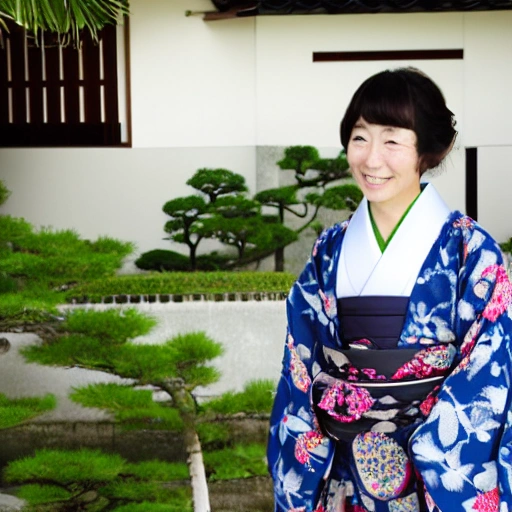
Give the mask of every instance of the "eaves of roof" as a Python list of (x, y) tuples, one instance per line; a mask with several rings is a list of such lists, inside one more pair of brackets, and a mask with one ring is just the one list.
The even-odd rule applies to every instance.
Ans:
[(455, 0), (451, 1), (443, 0), (258, 0), (212, 0), (217, 11), (205, 13), (204, 19), (208, 21), (223, 19), (264, 15), (315, 14), (342, 14), (375, 13), (431, 12), (436, 12), (486, 10), (512, 10), (512, 0)]

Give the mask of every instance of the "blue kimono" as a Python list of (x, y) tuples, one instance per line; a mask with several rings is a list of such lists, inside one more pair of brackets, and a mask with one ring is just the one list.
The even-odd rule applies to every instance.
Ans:
[[(512, 321), (510, 308), (512, 292), (498, 244), (476, 222), (459, 212), (451, 212), (445, 218), (412, 283), (403, 328), (396, 347), (422, 349), (422, 354), (452, 346), (450, 372), (441, 385), (420, 404), (418, 416), (408, 427), (399, 428), (390, 439), (380, 432), (362, 433), (357, 443), (336, 442), (324, 435), (311, 404), (312, 381), (323, 369), (326, 350), (339, 350), (344, 342), (338, 319), (336, 291), (340, 275), (338, 262), (350, 221), (329, 228), (319, 237), (304, 270), (291, 290), (287, 302), (288, 328), (284, 350), (283, 367), (270, 422), (268, 462), (274, 484), (275, 512), (405, 512), (512, 511), (512, 420), (511, 401), (512, 355), (511, 347)], [(369, 412), (356, 400), (354, 407)], [(408, 491), (403, 493), (405, 477)]]

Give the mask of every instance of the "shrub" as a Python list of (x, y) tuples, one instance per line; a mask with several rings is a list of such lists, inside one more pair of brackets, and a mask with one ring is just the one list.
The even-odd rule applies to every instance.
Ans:
[(0, 393), (0, 429), (10, 428), (20, 424), (44, 412), (54, 409), (56, 405), (56, 401), (54, 396), (49, 394), (41, 398), (35, 397), (11, 399)]
[(508, 253), (512, 253), (512, 238), (509, 238), (509, 240), (505, 242), (500, 244), (500, 248), (501, 248), (503, 252)]
[(99, 302), (103, 297), (111, 295), (132, 295), (181, 294), (201, 294), (247, 292), (288, 292), (296, 278), (292, 273), (260, 272), (181, 272), (157, 273), (140, 276), (117, 276), (94, 281), (78, 286), (66, 292), (67, 301), (80, 300), (84, 298), (92, 302)]
[(209, 481), (242, 478), (246, 478), (254, 476), (266, 476), (268, 473), (265, 456), (265, 444), (250, 444), (248, 445), (238, 445), (234, 447), (205, 453), (204, 458), (205, 466)]
[(0, 205), (1, 205), (7, 200), (10, 195), (10, 192), (2, 181), (0, 179)]
[(162, 510), (180, 512), (191, 512), (191, 497), (188, 485), (169, 489), (162, 485), (163, 480), (182, 480), (186, 471), (185, 464), (173, 464), (160, 461), (143, 462), (138, 464), (130, 463), (117, 454), (106, 454), (96, 450), (84, 449), (72, 451), (46, 449), (38, 451), (34, 456), (11, 462), (4, 471), (4, 477), (7, 482), (21, 484), (18, 496), (24, 499), (37, 510), (55, 511), (82, 510), (118, 510), (148, 512)]
[(272, 380), (257, 380), (249, 382), (244, 386), (244, 390), (238, 393), (230, 392), (224, 394), (203, 404), (203, 410), (221, 414), (233, 414), (238, 412), (253, 413), (270, 413), (273, 402), (273, 395), (276, 385)]
[(164, 271), (186, 271), (190, 270), (190, 261), (188, 257), (176, 252), (168, 250), (156, 249), (141, 254), (134, 264), (140, 269), (145, 270), (153, 270), (161, 272)]

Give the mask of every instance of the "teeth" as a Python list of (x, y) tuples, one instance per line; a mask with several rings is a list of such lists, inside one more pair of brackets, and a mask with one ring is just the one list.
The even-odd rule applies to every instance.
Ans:
[(387, 178), (380, 178), (367, 175), (365, 177), (367, 182), (368, 181), (370, 184), (381, 185), (379, 184), (383, 184), (389, 179)]

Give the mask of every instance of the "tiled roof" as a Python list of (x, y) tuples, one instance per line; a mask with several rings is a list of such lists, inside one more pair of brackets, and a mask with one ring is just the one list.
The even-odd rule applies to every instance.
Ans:
[(209, 19), (263, 15), (310, 14), (340, 14), (363, 13), (404, 12), (433, 12), (483, 10), (512, 10), (512, 0), (455, 0), (451, 1), (441, 0), (258, 0), (211, 0), (219, 12), (205, 16)]

